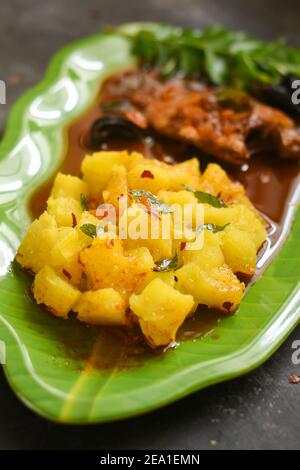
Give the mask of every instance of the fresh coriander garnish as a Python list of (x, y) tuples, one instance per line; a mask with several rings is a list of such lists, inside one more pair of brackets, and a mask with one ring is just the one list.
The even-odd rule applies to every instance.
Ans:
[(163, 259), (155, 263), (154, 271), (159, 272), (168, 272), (174, 270), (178, 267), (178, 259), (177, 252), (174, 257), (170, 259), (169, 258)]
[(83, 211), (87, 211), (89, 210), (88, 199), (87, 195), (83, 193), (81, 193), (80, 196), (80, 201), (81, 207)]
[(159, 198), (149, 191), (141, 190), (129, 190), (129, 192), (133, 197), (136, 201), (143, 203), (143, 199), (146, 199), (153, 208), (162, 213), (169, 213), (173, 212), (173, 210), (170, 206), (159, 199)]
[(203, 203), (206, 203), (214, 207), (219, 208), (226, 208), (227, 206), (224, 202), (224, 201), (210, 194), (205, 192), (192, 189), (185, 185), (184, 184), (184, 189), (187, 191), (192, 192), (199, 201)]
[(93, 224), (89, 223), (85, 224), (83, 224), (80, 228), (80, 230), (88, 236), (92, 238), (96, 238), (97, 234), (97, 226)]

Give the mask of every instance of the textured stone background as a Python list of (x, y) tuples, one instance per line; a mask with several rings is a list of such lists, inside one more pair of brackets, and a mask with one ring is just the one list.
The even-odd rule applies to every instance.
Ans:
[[(16, 400), (0, 371), (0, 449), (189, 449), (249, 449), (279, 448), (296, 449), (300, 447), (300, 385), (289, 385), (288, 378), (292, 372), (300, 373), (291, 362), (291, 345), (294, 339), (300, 339), (299, 327), (287, 340), (271, 360), (254, 372), (242, 378), (204, 390), (170, 406), (150, 414), (118, 423), (89, 427), (67, 427), (49, 423), (34, 415)], [(48, 2), (39, 0), (1, 0), (0, 9), (1, 26), (0, 31), (0, 79), (7, 81), (7, 106), (0, 105), (0, 130), (2, 132), (10, 107), (21, 94), (40, 80), (50, 58), (57, 49), (74, 39), (97, 32), (102, 25), (141, 20), (161, 21), (193, 26), (221, 23), (236, 29), (243, 29), (260, 37), (268, 39), (284, 35), (295, 45), (300, 45), (300, 1), (258, 0), (142, 0), (54, 0)]]

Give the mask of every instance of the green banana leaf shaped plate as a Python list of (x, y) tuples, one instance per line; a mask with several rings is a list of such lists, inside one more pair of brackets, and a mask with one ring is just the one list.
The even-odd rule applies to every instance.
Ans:
[[(116, 33), (96, 35), (73, 44), (60, 51), (52, 61), (43, 81), (19, 100), (12, 110), (0, 149), (0, 339), (6, 345), (6, 362), (3, 367), (8, 381), (15, 393), (30, 409), (51, 420), (67, 423), (94, 423), (120, 419), (149, 411), (167, 404), (207, 386), (247, 373), (268, 359), (296, 326), (300, 318), (300, 212), (296, 210), (300, 191), (294, 191), (288, 210), (287, 222), (279, 241), (282, 247), (268, 267), (247, 292), (236, 315), (222, 320), (212, 333), (197, 340), (185, 341), (175, 350), (171, 350), (162, 355), (149, 355), (138, 366), (120, 367), (123, 351), (117, 351), (112, 359), (114, 367), (100, 370), (92, 366), (99, 339), (94, 333), (75, 320), (65, 322), (44, 312), (34, 304), (28, 292), (30, 283), (29, 277), (15, 266), (13, 260), (20, 241), (30, 221), (28, 201), (32, 192), (56, 172), (66, 153), (66, 127), (86, 110), (95, 100), (102, 80), (111, 73), (135, 64), (128, 41)], [(132, 24), (124, 27), (137, 29), (145, 24)], [(88, 354), (80, 355), (80, 349), (88, 346)], [(155, 29), (161, 26), (149, 25)]]

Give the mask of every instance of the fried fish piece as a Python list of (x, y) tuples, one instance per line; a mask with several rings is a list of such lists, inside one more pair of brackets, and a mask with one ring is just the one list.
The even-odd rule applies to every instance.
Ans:
[(107, 108), (108, 103), (119, 103), (119, 108), (114, 110), (132, 121), (138, 126), (143, 128), (150, 127), (166, 136), (193, 144), (201, 150), (223, 160), (240, 165), (249, 159), (253, 151), (264, 149), (275, 152), (282, 158), (300, 159), (300, 130), (296, 127), (295, 122), (284, 113), (260, 102), (241, 91), (228, 89), (222, 90), (218, 88), (180, 78), (174, 78), (167, 81), (161, 81), (156, 72), (146, 72), (138, 70), (132, 70), (110, 78), (104, 85), (102, 96), (102, 104), (103, 110)]

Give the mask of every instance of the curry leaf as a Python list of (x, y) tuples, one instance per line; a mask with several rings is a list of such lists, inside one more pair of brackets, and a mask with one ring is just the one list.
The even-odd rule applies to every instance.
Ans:
[(83, 211), (87, 211), (89, 210), (88, 199), (87, 195), (83, 193), (81, 193), (80, 196), (80, 201), (81, 207)]
[(169, 259), (170, 258), (163, 259), (157, 262), (156, 263), (154, 270), (154, 271), (159, 272), (166, 272), (171, 271), (177, 269), (178, 265), (178, 259), (177, 252), (174, 257)]
[(131, 41), (133, 54), (139, 59), (141, 63), (151, 67), (159, 67), (162, 77), (167, 78), (178, 73), (194, 77), (208, 79), (212, 84), (225, 86), (236, 85), (248, 89), (252, 82), (269, 83), (279, 83), (284, 75), (300, 76), (300, 49), (288, 47), (284, 41), (265, 42), (254, 38), (242, 32), (235, 32), (219, 26), (196, 30), (174, 27), (165, 28), (164, 30), (147, 28), (141, 29), (126, 35)]
[(184, 184), (184, 189), (187, 191), (192, 192), (199, 201), (203, 203), (206, 203), (214, 207), (219, 208), (226, 208), (227, 206), (224, 201), (206, 192), (195, 190), (185, 185)]
[(129, 190), (129, 192), (133, 197), (136, 201), (143, 203), (143, 200), (145, 200), (155, 208), (158, 212), (165, 213), (169, 213), (173, 212), (173, 210), (170, 206), (159, 199), (159, 198), (149, 191), (141, 190)]
[(228, 67), (228, 62), (225, 57), (217, 56), (212, 50), (208, 48), (205, 52), (205, 56), (204, 63), (206, 72), (211, 82), (217, 85), (222, 85), (226, 80), (227, 71)]
[(230, 223), (228, 223), (222, 226), (210, 223), (206, 223), (208, 224), (204, 224), (198, 227), (197, 230), (198, 233), (204, 230), (206, 230), (216, 233), (223, 231), (226, 227), (230, 225)]
[(85, 224), (83, 224), (80, 228), (80, 230), (88, 236), (92, 238), (96, 238), (97, 234), (97, 229), (96, 225), (89, 223)]

